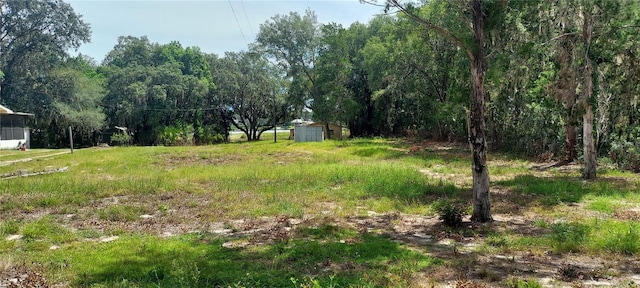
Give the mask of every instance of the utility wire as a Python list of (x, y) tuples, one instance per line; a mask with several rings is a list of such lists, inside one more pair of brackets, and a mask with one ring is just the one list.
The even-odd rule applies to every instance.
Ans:
[(249, 19), (247, 12), (245, 8), (244, 3), (242, 0), (240, 0), (241, 6), (243, 10), (245, 17), (246, 20), (249, 26), (249, 31), (251, 34), (251, 36), (255, 38), (256, 34), (253, 31), (251, 27), (252, 27), (252, 24), (250, 20)]
[(233, 14), (237, 25), (242, 36), (244, 40), (248, 47), (249, 44), (244, 34), (242, 29), (238, 18), (234, 8), (232, 4), (231, 0), (228, 0), (228, 2), (231, 8), (231, 10)]

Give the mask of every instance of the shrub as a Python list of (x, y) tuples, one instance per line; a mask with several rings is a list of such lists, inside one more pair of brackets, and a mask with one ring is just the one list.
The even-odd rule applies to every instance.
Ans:
[(225, 142), (226, 140), (225, 136), (213, 126), (207, 126), (203, 127), (198, 127), (195, 132), (194, 137), (195, 144), (202, 145), (214, 144), (221, 143)]
[(158, 142), (166, 146), (175, 146), (194, 145), (194, 130), (193, 125), (177, 125), (175, 126), (169, 126), (163, 127), (158, 137)]
[(438, 209), (439, 218), (446, 226), (451, 227), (462, 227), (462, 218), (466, 213), (463, 207), (459, 205), (447, 202), (436, 208)]
[(542, 288), (543, 286), (535, 280), (531, 279), (532, 280), (526, 280), (514, 278), (510, 278), (506, 282), (507, 287), (514, 288)]
[(628, 131), (614, 138), (611, 142), (611, 147), (609, 151), (609, 158), (617, 165), (619, 169), (630, 170), (636, 172), (640, 172), (640, 127), (633, 127), (628, 129)]
[(132, 140), (132, 136), (127, 133), (123, 131), (120, 132), (116, 133), (115, 133), (111, 136), (110, 140), (112, 145), (122, 146), (130, 144)]

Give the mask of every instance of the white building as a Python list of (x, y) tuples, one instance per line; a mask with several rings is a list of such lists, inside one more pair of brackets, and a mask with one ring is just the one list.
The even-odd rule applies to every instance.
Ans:
[(26, 118), (35, 114), (15, 112), (0, 104), (0, 149), (17, 149), (20, 144), (26, 143), (26, 147), (30, 148), (30, 132), (26, 124)]

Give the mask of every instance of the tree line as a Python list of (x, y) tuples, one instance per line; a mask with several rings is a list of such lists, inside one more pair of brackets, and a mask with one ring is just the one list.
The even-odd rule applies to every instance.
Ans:
[(64, 1), (44, 0), (8, 0), (0, 1), (0, 103), (13, 109), (31, 113), (32, 144), (37, 147), (61, 147), (68, 143), (67, 128), (73, 127), (77, 145), (88, 146), (119, 136), (112, 139), (137, 145), (209, 144), (225, 141), (231, 128), (245, 132), (248, 140), (259, 140), (262, 132), (300, 117), (345, 125), (353, 137), (412, 136), (450, 141), (472, 142), (478, 150), (506, 150), (528, 156), (546, 156), (566, 163), (580, 158), (593, 167), (584, 174), (595, 173), (595, 159), (605, 159), (626, 169), (640, 170), (640, 100), (638, 96), (640, 5), (637, 1), (619, 0), (432, 0), (419, 5), (391, 0), (379, 3), (382, 12), (367, 23), (355, 23), (347, 27), (334, 23), (319, 23), (314, 12), (279, 14), (262, 24), (256, 38), (244, 51), (215, 55), (175, 42), (160, 45), (145, 37), (121, 36), (101, 64), (83, 55), (72, 57), (67, 52), (90, 40), (90, 26)]

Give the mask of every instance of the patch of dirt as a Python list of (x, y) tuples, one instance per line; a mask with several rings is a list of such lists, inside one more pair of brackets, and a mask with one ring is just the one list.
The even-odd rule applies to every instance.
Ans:
[(266, 156), (271, 159), (273, 163), (285, 165), (293, 163), (308, 162), (312, 160), (313, 153), (305, 151), (303, 152), (279, 152), (271, 153)]
[(471, 175), (462, 177), (458, 174), (452, 173), (447, 174), (434, 171), (434, 170), (438, 170), (443, 167), (439, 165), (436, 165), (430, 168), (420, 169), (419, 172), (431, 179), (442, 180), (440, 181), (451, 183), (459, 187), (468, 187), (472, 184), (472, 179)]
[(627, 220), (640, 221), (640, 211), (630, 210), (623, 210), (621, 211), (615, 211), (611, 216), (612, 218), (622, 220)]
[(185, 152), (180, 154), (165, 154), (157, 156), (163, 160), (161, 163), (169, 167), (191, 166), (196, 165), (226, 165), (230, 164), (239, 163), (244, 159), (241, 155), (230, 154), (220, 155), (213, 155), (205, 154), (194, 152)]
[(90, 147), (93, 149), (107, 149), (112, 148), (111, 146), (106, 143), (102, 143), (96, 146)]
[(23, 263), (16, 265), (4, 262), (0, 266), (0, 287), (16, 288), (21, 287), (50, 287), (50, 286), (43, 274), (36, 268), (30, 267)]

